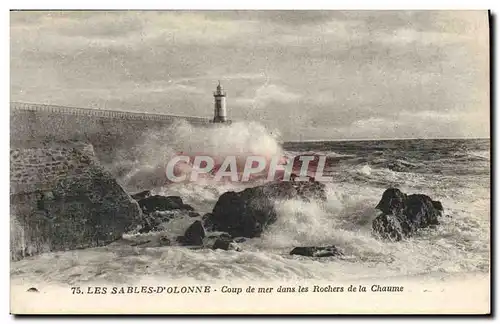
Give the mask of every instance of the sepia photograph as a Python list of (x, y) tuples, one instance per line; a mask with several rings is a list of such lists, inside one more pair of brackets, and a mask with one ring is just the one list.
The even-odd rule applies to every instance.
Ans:
[(15, 315), (36, 314), (490, 314), (491, 253), (490, 12), (482, 10), (10, 10), (10, 312)]

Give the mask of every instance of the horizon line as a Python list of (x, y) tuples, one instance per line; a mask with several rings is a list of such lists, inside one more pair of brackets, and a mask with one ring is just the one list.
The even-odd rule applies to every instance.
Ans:
[(354, 139), (329, 139), (307, 140), (284, 140), (283, 143), (286, 142), (300, 143), (305, 142), (329, 142), (352, 141), (382, 141), (413, 140), (457, 140), (491, 140), (491, 137), (438, 137), (434, 138), (433, 136), (428, 138), (386, 138)]

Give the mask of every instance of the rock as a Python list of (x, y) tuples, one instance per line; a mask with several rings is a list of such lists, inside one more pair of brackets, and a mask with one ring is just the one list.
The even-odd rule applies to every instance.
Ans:
[[(194, 211), (194, 209), (191, 205), (187, 204), (182, 204), (180, 209), (184, 210), (193, 211)], [(195, 216), (190, 216), (193, 217), (197, 217)]]
[(134, 242), (129, 245), (133, 246), (138, 246), (150, 243), (152, 241), (150, 240), (144, 240), (140, 241)]
[(227, 192), (220, 196), (212, 212), (204, 215), (202, 220), (206, 227), (214, 231), (222, 231), (227, 232), (233, 237), (258, 237), (266, 227), (276, 221), (276, 212), (274, 206), (274, 200), (291, 199), (297, 198), (306, 200), (313, 199), (326, 200), (325, 185), (319, 182), (313, 181), (305, 181), (303, 182), (274, 182), (260, 186), (246, 189), (240, 192)]
[(222, 239), (217, 239), (214, 244), (213, 243), (212, 249), (216, 250), (217, 249), (228, 250), (230, 246), (231, 241)]
[(214, 243), (212, 247), (213, 250), (215, 250), (219, 249), (227, 251), (231, 250), (240, 252), (241, 250), (232, 240), (228, 240), (219, 238)]
[(28, 289), (27, 292), (33, 292), (38, 293), (39, 292), (36, 288), (32, 287)]
[(132, 199), (137, 200), (138, 200), (144, 199), (151, 196), (151, 192), (150, 190), (147, 190), (134, 194), (131, 195)]
[[(222, 241), (226, 241), (230, 243), (233, 242), (231, 235), (225, 232), (212, 232), (205, 237), (203, 244), (206, 247), (213, 248), (215, 244), (215, 242), (219, 240)], [(216, 244), (221, 244), (221, 242), (220, 242)]]
[(260, 236), (264, 228), (269, 224), (273, 223), (276, 219), (276, 213), (274, 209), (273, 203), (269, 197), (265, 194), (260, 186), (255, 188), (249, 188), (239, 193), (233, 192), (227, 192), (220, 196), (213, 210), (213, 212), (208, 222), (212, 224), (212, 230), (228, 232), (232, 236), (256, 237)]
[(199, 213), (192, 211), (191, 210), (188, 214), (189, 217), (200, 217), (201, 215)]
[(178, 196), (168, 196), (165, 198), (168, 198), (173, 204), (181, 206), (184, 205), (182, 198)]
[(160, 246), (170, 246), (171, 244), (171, 243), (170, 239), (165, 236), (161, 236), (159, 239)]
[(299, 255), (313, 257), (319, 257), (340, 256), (344, 254), (336, 247), (332, 245), (333, 246), (317, 247), (295, 247), (290, 253), (290, 255)]
[(220, 232), (222, 233), (213, 233), (209, 235), (207, 235), (207, 238), (212, 239), (219, 239), (228, 240), (232, 240), (232, 239), (231, 235), (225, 232)]
[(439, 201), (432, 201), (433, 207), (438, 210), (440, 211), (444, 211), (444, 209), (441, 202)]
[(177, 196), (167, 196), (156, 195), (147, 197), (138, 201), (138, 203), (143, 212), (148, 213), (155, 211), (164, 211), (180, 209), (181, 210), (194, 210), (190, 205), (184, 204), (181, 198)]
[(141, 227), (138, 232), (142, 234), (143, 233), (147, 233), (153, 231), (157, 231), (158, 227), (161, 223), (160, 219), (156, 217), (155, 217), (151, 214), (144, 214), (142, 218), (142, 222)]
[(382, 214), (377, 217), (373, 220), (372, 227), (374, 232), (378, 234), (380, 237), (394, 241), (399, 241), (408, 234), (403, 231), (400, 219), (399, 221), (396, 215), (388, 214)]
[(179, 213), (176, 213), (176, 210), (172, 211), (155, 211), (149, 214), (152, 217), (159, 220), (161, 222), (167, 222), (171, 220), (177, 216), (175, 215), (179, 215)]
[(438, 218), (443, 214), (443, 207), (440, 201), (434, 201), (428, 196), (421, 194), (406, 195), (398, 189), (394, 188), (390, 188), (383, 193), (381, 201), (377, 204), (376, 208), (382, 211), (382, 214), (376, 217), (372, 224), (372, 228), (375, 233), (384, 238), (398, 241), (402, 239), (413, 235), (418, 229), (438, 225), (440, 224)]
[(275, 199), (296, 199), (298, 198), (307, 201), (314, 199), (326, 201), (326, 193), (325, 188), (327, 187), (323, 183), (316, 181), (312, 177), (308, 177), (309, 181), (292, 181), (274, 182), (266, 184), (262, 186), (265, 193), (269, 195), (270, 198)]
[(211, 219), (213, 216), (213, 214), (211, 213), (207, 213), (202, 216), (202, 221), (204, 228), (208, 231), (213, 231), (214, 225)]
[[(404, 213), (410, 221), (411, 226), (417, 228), (422, 228), (427, 227), (431, 225), (440, 225), (438, 218), (442, 216), (443, 210), (442, 203), (434, 201), (428, 196), (421, 194), (414, 194), (408, 196), (405, 202), (406, 206)], [(440, 209), (436, 209), (435, 205), (439, 205)]]
[[(38, 143), (32, 147), (18, 149), (18, 158), (11, 158), (10, 196), (11, 228), (11, 260), (18, 260), (28, 256), (53, 251), (63, 251), (107, 245), (120, 239), (124, 233), (134, 230), (142, 221), (142, 213), (137, 202), (130, 197), (94, 155), (91, 144), (50, 142), (47, 146)], [(27, 175), (22, 177), (16, 175), (15, 169), (23, 170)], [(37, 160), (29, 169), (25, 163), (31, 159)]]
[(181, 210), (172, 210), (168, 211), (155, 211), (148, 214), (143, 214), (143, 219), (141, 228), (139, 229), (139, 233), (146, 233), (148, 232), (162, 230), (160, 225), (169, 222), (174, 219), (179, 217), (186, 216), (197, 217), (192, 214), (197, 214), (199, 217), (199, 214), (192, 212), (186, 213)]
[(202, 225), (201, 221), (197, 220), (189, 226), (187, 230), (185, 231), (184, 236), (182, 236), (178, 238), (178, 242), (184, 245), (203, 245), (203, 239), (205, 236), (205, 230)]
[(246, 241), (246, 238), (242, 237), (236, 237), (238, 238), (234, 238), (233, 241), (237, 243), (241, 243)]
[(385, 214), (393, 214), (398, 215), (404, 208), (404, 202), (406, 198), (406, 194), (402, 193), (399, 189), (393, 188), (389, 188), (384, 192), (380, 201), (375, 208), (381, 210)]

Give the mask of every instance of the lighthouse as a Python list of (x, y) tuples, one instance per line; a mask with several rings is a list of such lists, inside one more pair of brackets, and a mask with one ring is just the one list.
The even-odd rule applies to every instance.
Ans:
[(214, 117), (213, 122), (216, 123), (226, 123), (227, 121), (226, 99), (226, 93), (223, 89), (219, 81), (218, 85), (216, 89), (213, 94), (214, 96)]

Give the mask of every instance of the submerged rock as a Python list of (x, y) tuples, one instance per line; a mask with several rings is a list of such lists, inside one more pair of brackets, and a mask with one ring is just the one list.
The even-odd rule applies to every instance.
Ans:
[(183, 203), (182, 199), (177, 196), (169, 196), (153, 195), (155, 196), (150, 196), (139, 200), (138, 203), (143, 212), (148, 213), (155, 211), (166, 211), (179, 209), (182, 210), (189, 210), (191, 211), (195, 209), (189, 205)]
[(145, 199), (146, 198), (151, 196), (151, 192), (150, 190), (147, 190), (134, 194), (131, 195), (132, 199), (137, 200)]
[(139, 246), (150, 243), (152, 241), (150, 240), (140, 240), (142, 241), (137, 241), (130, 243), (130, 246)]
[(383, 213), (375, 218), (372, 224), (373, 231), (383, 238), (398, 241), (404, 238), (412, 236), (418, 229), (436, 225), (439, 225), (438, 217), (442, 216), (443, 208), (441, 202), (432, 200), (429, 196), (418, 194), (407, 195), (395, 188), (389, 188), (383, 193), (382, 198), (376, 207)]
[(317, 247), (295, 247), (290, 253), (290, 255), (299, 255), (313, 257), (319, 257), (340, 256), (344, 254), (337, 248), (338, 247), (331, 245), (333, 246)]
[(227, 251), (236, 251), (240, 252), (241, 250), (240, 248), (234, 241), (220, 238), (216, 240), (212, 246), (212, 249), (215, 250), (219, 249)]
[(324, 183), (316, 181), (312, 177), (308, 177), (309, 181), (295, 181), (273, 182), (262, 186), (264, 190), (271, 198), (276, 199), (301, 199), (306, 201), (310, 201), (311, 199), (315, 199), (323, 201), (326, 201), (326, 193), (325, 189), (326, 187)]
[[(183, 203), (182, 199), (177, 196), (169, 196), (153, 195), (139, 200), (138, 203), (143, 213), (141, 228), (139, 229), (139, 233), (145, 233), (159, 230), (159, 225), (168, 222), (176, 217), (179, 217), (185, 215), (191, 217), (197, 217), (200, 215), (192, 210), (195, 209), (191, 206)], [(144, 195), (145, 191), (135, 195)]]
[(62, 251), (103, 246), (121, 239), (123, 234), (135, 229), (141, 223), (142, 213), (138, 205), (98, 160), (93, 151), (93, 147), (89, 143), (71, 142), (52, 142), (48, 143), (37, 142), (25, 147), (12, 147), (10, 163), (10, 260), (19, 260), (26, 257), (53, 251)]
[(177, 216), (174, 212), (170, 211), (156, 211), (148, 214), (143, 214), (141, 228), (139, 229), (139, 233), (145, 233), (160, 230), (160, 224), (168, 222)]
[(217, 239), (214, 243), (212, 247), (213, 250), (217, 249), (228, 250), (230, 246), (231, 242), (232, 241), (221, 239)]
[(248, 188), (241, 192), (227, 192), (220, 196), (213, 210), (213, 212), (206, 221), (210, 225), (213, 230), (227, 232), (232, 236), (256, 237), (260, 236), (263, 230), (267, 225), (275, 222), (276, 218), (276, 212), (274, 208), (272, 200), (265, 194), (260, 186), (255, 188)]
[(207, 231), (213, 231), (214, 229), (214, 225), (212, 221), (213, 215), (212, 213), (207, 213), (202, 216), (202, 222), (204, 226)]
[(325, 185), (319, 182), (311, 180), (302, 182), (275, 182), (251, 188), (248, 188), (240, 192), (229, 191), (220, 196), (212, 212), (204, 215), (202, 219), (205, 226), (211, 230), (228, 232), (232, 237), (259, 237), (264, 229), (269, 225), (275, 222), (277, 217), (274, 205), (274, 200), (291, 199), (301, 199), (306, 200), (313, 199), (326, 200)]
[(169, 238), (165, 236), (161, 236), (159, 239), (159, 242), (160, 246), (170, 246), (171, 244), (171, 242)]
[(212, 233), (209, 235), (207, 235), (207, 239), (219, 239), (228, 240), (232, 240), (232, 236), (229, 234), (225, 232), (221, 232), (219, 233)]
[(199, 213), (192, 211), (191, 210), (188, 214), (189, 217), (200, 217), (201, 215)]
[(442, 212), (443, 210), (444, 212), (444, 209), (441, 202), (439, 201), (432, 201), (432, 203), (435, 209), (437, 209), (437, 210)]
[(184, 234), (184, 236), (179, 236), (177, 239), (178, 242), (184, 245), (203, 245), (203, 238), (205, 238), (206, 233), (201, 221), (197, 220), (188, 227)]
[(372, 223), (372, 228), (374, 232), (378, 233), (382, 237), (394, 241), (400, 241), (406, 235), (402, 228), (401, 221), (395, 215), (389, 214), (382, 214), (375, 218)]

